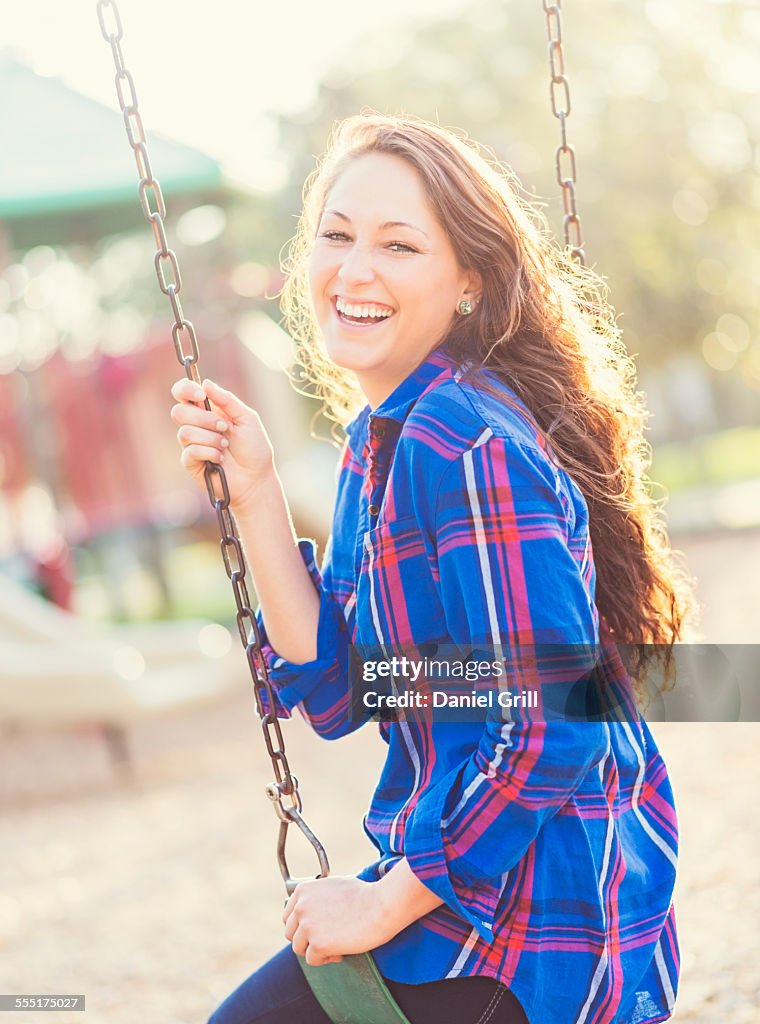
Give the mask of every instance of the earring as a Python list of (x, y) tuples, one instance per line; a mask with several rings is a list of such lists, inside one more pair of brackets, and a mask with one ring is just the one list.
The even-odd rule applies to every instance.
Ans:
[(469, 315), (473, 312), (473, 306), (469, 299), (462, 299), (457, 307), (460, 314), (464, 316)]

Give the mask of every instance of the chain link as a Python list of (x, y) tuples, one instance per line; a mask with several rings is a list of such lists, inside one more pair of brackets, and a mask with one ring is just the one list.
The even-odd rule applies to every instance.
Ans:
[(571, 249), (571, 256), (581, 264), (585, 265), (581, 220), (576, 207), (576, 160), (574, 147), (567, 142), (567, 120), (571, 111), (569, 82), (566, 76), (562, 34), (561, 0), (552, 3), (542, 0), (546, 21), (550, 75), (550, 94), (552, 111), (560, 124), (560, 144), (557, 148), (555, 158), (557, 180), (562, 192), (564, 214), (563, 225), (565, 246)]
[[(277, 850), (279, 865), (288, 893), (292, 893), (299, 880), (291, 876), (287, 863), (286, 842), (289, 826), (295, 823), (313, 848), (318, 858), (321, 876), (329, 875), (329, 865), (325, 849), (301, 816), (302, 805), (297, 777), (290, 770), (279, 720), (274, 712), (275, 699), (262, 649), (262, 638), (251, 606), (246, 583), (246, 563), (236, 524), (230, 508), (230, 497), (226, 476), (221, 466), (207, 462), (204, 474), (210, 501), (216, 513), (221, 536), (220, 545), (225, 569), (230, 580), (237, 609), (236, 622), (252, 678), (256, 705), (275, 780), (265, 788), (280, 822)], [(184, 316), (179, 299), (182, 283), (177, 255), (168, 245), (165, 227), (166, 207), (159, 181), (153, 174), (133, 77), (125, 65), (121, 45), (123, 34), (122, 23), (115, 0), (97, 0), (97, 15), (103, 37), (111, 49), (116, 70), (116, 91), (129, 143), (134, 152), (139, 178), (139, 200), (145, 218), (151, 226), (156, 243), (154, 265), (159, 287), (169, 300), (174, 317), (172, 336), (177, 357), (188, 378), (199, 384), (201, 379), (197, 366), (199, 355), (197, 335), (193, 323)], [(189, 353), (183, 346), (183, 338), (189, 343)], [(210, 401), (205, 399), (205, 408), (211, 412)]]

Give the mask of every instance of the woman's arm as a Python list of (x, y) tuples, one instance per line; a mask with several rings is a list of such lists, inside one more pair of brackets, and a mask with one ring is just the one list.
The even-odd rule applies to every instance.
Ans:
[(234, 509), (239, 531), (257, 591), (260, 606), (256, 614), (262, 641), (262, 651), (277, 702), (276, 715), (287, 719), (296, 706), (317, 733), (325, 739), (337, 739), (361, 727), (372, 716), (372, 711), (356, 704), (350, 673), (350, 640), (343, 609), (332, 593), (328, 570), (324, 574), (317, 565), (315, 543), (310, 539), (296, 539), (279, 478), (266, 481), (253, 495), (250, 504)]
[[(273, 447), (258, 413), (230, 391), (207, 379), (201, 385), (183, 377), (172, 386), (171, 392), (177, 403), (171, 410), (171, 417), (178, 426), (177, 438), (183, 449), (180, 461), (203, 491), (207, 490), (206, 471), (209, 463), (224, 469), (230, 508), (236, 520), (248, 564), (262, 609), (264, 622), (272, 644), (285, 659), (298, 663), (308, 662), (315, 657), (320, 602), (319, 593), (301, 553), (294, 533), (289, 510), (276, 469)], [(206, 398), (211, 408), (204, 407)]]
[(260, 483), (242, 506), (232, 507), (249, 568), (251, 572), (269, 642), (276, 652), (287, 661), (298, 664), (309, 662), (316, 658), (320, 598), (301, 555), (284, 492), (276, 470), (272, 468), (271, 474)]
[(387, 929), (392, 937), (418, 919), (444, 903), (443, 899), (421, 882), (412, 871), (406, 858), (402, 858), (393, 866), (391, 870), (374, 884), (380, 911), (387, 924)]
[[(235, 519), (259, 605), (256, 617), (278, 717), (288, 718), (297, 705), (320, 736), (336, 738), (359, 727), (369, 715), (354, 714), (349, 676), (349, 638), (343, 611), (317, 564), (314, 541), (296, 539), (287, 502), (276, 469), (272, 445), (257, 413), (229, 391), (207, 379), (201, 387), (184, 378), (171, 387), (176, 402), (171, 415), (179, 427), (178, 438), (184, 449), (180, 460), (203, 490), (207, 491), (206, 466), (210, 462), (224, 467), (231, 512)], [(210, 411), (201, 405), (205, 393), (213, 407)], [(266, 698), (262, 697), (263, 711), (269, 712)]]

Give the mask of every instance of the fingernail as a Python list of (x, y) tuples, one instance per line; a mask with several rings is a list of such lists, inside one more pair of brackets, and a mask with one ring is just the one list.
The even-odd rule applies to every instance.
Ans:
[(228, 428), (228, 423), (222, 420), (218, 420), (216, 424), (216, 429), (219, 431), (226, 431)]
[(229, 443), (228, 439), (223, 437), (220, 443), (222, 447), (228, 447)]

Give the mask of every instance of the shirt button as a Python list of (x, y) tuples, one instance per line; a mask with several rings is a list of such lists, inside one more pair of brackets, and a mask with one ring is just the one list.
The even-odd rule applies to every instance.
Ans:
[(368, 508), (368, 512), (370, 516), (377, 516), (380, 510), (379, 506), (375, 504), (371, 504)]

